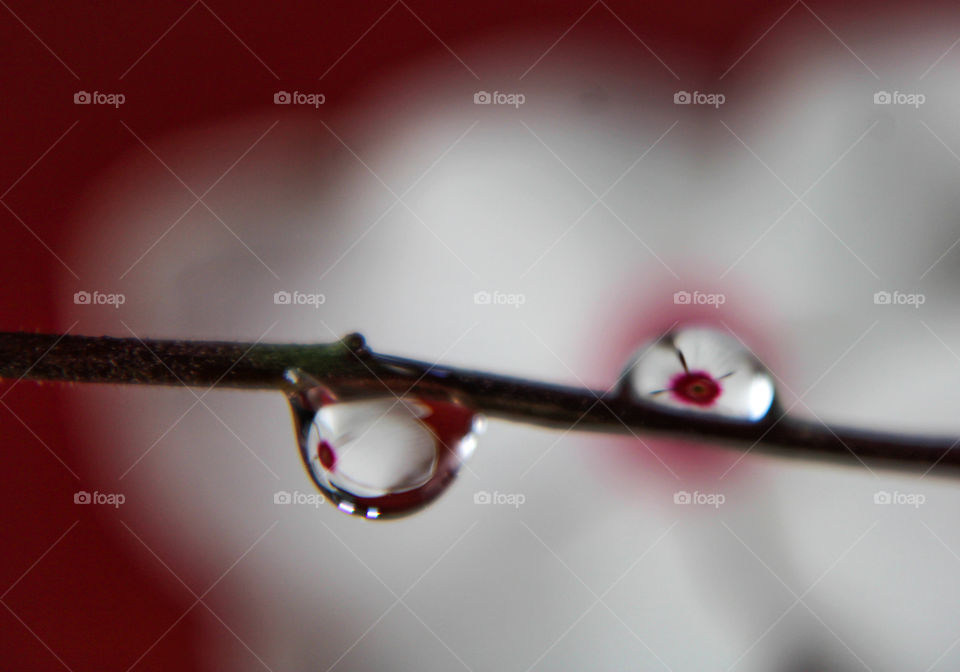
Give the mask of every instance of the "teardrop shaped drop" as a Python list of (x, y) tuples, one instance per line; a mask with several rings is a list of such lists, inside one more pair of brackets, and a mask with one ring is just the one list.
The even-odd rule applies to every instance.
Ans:
[(292, 375), (299, 381), (300, 388), (289, 395), (302, 459), (315, 485), (343, 512), (372, 519), (406, 515), (433, 501), (452, 484), (462, 463), (472, 454), (478, 433), (483, 429), (483, 417), (464, 405), (453, 401), (387, 397), (350, 401), (339, 400), (328, 388), (298, 372)]
[(727, 331), (703, 326), (679, 327), (641, 348), (629, 363), (623, 377), (622, 386), (633, 399), (674, 409), (753, 421), (758, 421), (767, 416), (774, 404), (775, 386), (770, 372), (739, 340)]

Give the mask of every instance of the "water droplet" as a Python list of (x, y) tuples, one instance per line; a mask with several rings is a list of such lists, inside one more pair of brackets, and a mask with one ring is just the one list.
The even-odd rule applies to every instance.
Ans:
[(634, 399), (681, 410), (756, 421), (766, 417), (774, 403), (775, 391), (772, 377), (764, 365), (734, 336), (726, 331), (708, 327), (679, 327), (658, 340), (641, 348), (629, 364), (622, 383)]
[(299, 386), (290, 395), (300, 452), (309, 473), (317, 487), (343, 512), (372, 519), (394, 517), (413, 512), (435, 499), (451, 485), (461, 465), (471, 454), (476, 444), (476, 437), (483, 429), (484, 417), (459, 402), (428, 399), (387, 397), (349, 401), (340, 400), (328, 388), (300, 372), (291, 372), (287, 379)]

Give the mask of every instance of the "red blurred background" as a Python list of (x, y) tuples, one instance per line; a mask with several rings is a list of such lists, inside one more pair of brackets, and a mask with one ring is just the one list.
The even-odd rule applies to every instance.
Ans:
[[(462, 41), (495, 38), (503, 31), (543, 34), (543, 50), (576, 23), (578, 31), (622, 31), (607, 7), (686, 79), (716, 79), (795, 2), (666, 2), (658, 6), (620, 1), (447, 3), (423, 0), (321, 6), (304, 3), (159, 3), (155, 5), (60, 2), (46, 5), (12, 0), (0, 11), (0, 39), (4, 150), (0, 156), (0, 245), (3, 249), (0, 330), (61, 331), (71, 326), (58, 321), (49, 296), (69, 271), (57, 258), (66, 247), (70, 214), (90, 182), (116, 158), (139, 144), (119, 121), (127, 122), (145, 141), (178, 128), (231, 117), (269, 104), (275, 90), (323, 90), (327, 102), (320, 114), (335, 114), (365, 82), (422, 54), (455, 52)], [(230, 636), (223, 629), (201, 627), (212, 618), (173, 577), (151, 571), (100, 523), (96, 509), (72, 506), (72, 494), (84, 480), (79, 451), (97, 449), (84, 443), (84, 428), (66, 425), (58, 413), (58, 385), (3, 381), (0, 415), (4, 549), (0, 563), (1, 610), (0, 649), (8, 669), (128, 669), (163, 632), (170, 632), (135, 665), (137, 669), (202, 669), (197, 643), (201, 636)], [(878, 3), (842, 4), (833, 0), (817, 0), (814, 9), (832, 25), (842, 26)], [(77, 90), (123, 91), (127, 101), (118, 111), (73, 105)]]

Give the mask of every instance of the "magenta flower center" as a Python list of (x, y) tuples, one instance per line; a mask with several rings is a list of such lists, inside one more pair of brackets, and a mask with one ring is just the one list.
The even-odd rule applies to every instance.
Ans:
[(683, 402), (701, 406), (711, 406), (719, 396), (722, 390), (719, 382), (706, 372), (698, 371), (688, 371), (679, 374), (672, 380), (669, 388), (675, 399)]
[(318, 457), (321, 464), (328, 471), (333, 470), (336, 463), (336, 455), (332, 446), (325, 440), (320, 440), (318, 447)]

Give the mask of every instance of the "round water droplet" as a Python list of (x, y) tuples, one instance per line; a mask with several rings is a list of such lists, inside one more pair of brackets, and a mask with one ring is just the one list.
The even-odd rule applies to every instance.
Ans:
[(469, 457), (476, 443), (476, 435), (482, 430), (483, 418), (471, 409), (457, 402), (395, 397), (348, 401), (339, 400), (324, 386), (297, 374), (302, 387), (290, 395), (302, 458), (315, 484), (341, 511), (370, 518), (392, 517), (413, 512), (438, 497), (453, 481), (463, 461)]
[(675, 409), (754, 421), (758, 421), (767, 415), (774, 403), (775, 391), (772, 377), (764, 365), (728, 331), (708, 327), (679, 327), (656, 341), (641, 348), (629, 364), (622, 381), (627, 391), (634, 399)]

